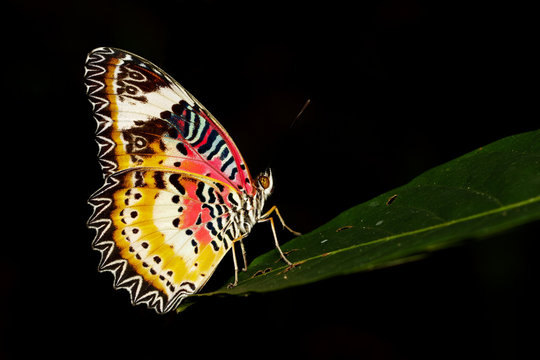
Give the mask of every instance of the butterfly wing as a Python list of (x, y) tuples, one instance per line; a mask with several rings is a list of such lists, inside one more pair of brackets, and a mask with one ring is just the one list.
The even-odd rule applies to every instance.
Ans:
[(134, 304), (143, 303), (161, 313), (173, 309), (185, 297), (197, 291), (208, 279), (239, 233), (237, 226), (231, 219), (231, 211), (241, 202), (239, 193), (252, 194), (251, 177), (237, 148), (221, 125), (198, 101), (168, 75), (151, 63), (131, 53), (111, 48), (98, 48), (89, 54), (86, 64), (85, 81), (97, 124), (97, 139), (105, 183), (88, 201), (95, 209), (87, 225), (97, 231), (92, 247), (102, 253), (100, 270), (113, 272), (115, 287), (127, 289)]
[(152, 167), (200, 174), (219, 180), (251, 195), (253, 194), (252, 179), (238, 149), (223, 127), (197, 100), (171, 77), (162, 70), (148, 61), (128, 52), (112, 48), (99, 48), (89, 53), (86, 64), (85, 81), (90, 102), (93, 106), (94, 116), (97, 122), (97, 140), (99, 147), (99, 157), (105, 177), (117, 171), (135, 167)]
[(232, 188), (207, 178), (182, 173), (140, 168), (117, 172), (107, 177), (105, 185), (91, 197), (91, 201), (96, 208), (89, 222), (98, 232), (93, 244), (94, 248), (103, 252), (99, 270), (113, 272), (115, 288), (124, 288), (128, 290), (134, 304), (144, 303), (158, 312), (163, 313), (175, 308), (182, 299), (200, 289), (211, 276), (217, 265), (232, 245), (232, 241), (239, 235), (239, 230), (231, 219), (232, 204), (240, 201), (238, 193)]

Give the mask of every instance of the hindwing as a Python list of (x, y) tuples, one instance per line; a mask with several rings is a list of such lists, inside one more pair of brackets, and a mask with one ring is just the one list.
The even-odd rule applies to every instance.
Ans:
[(144, 303), (162, 313), (174, 308), (183, 298), (195, 292), (205, 284), (238, 235), (238, 229), (232, 221), (231, 210), (240, 199), (233, 189), (211, 179), (185, 174), (138, 168), (117, 172), (107, 178), (106, 185), (93, 195), (90, 200), (95, 206), (95, 212), (88, 224), (98, 230), (92, 246), (103, 254), (99, 270), (113, 272), (115, 279), (115, 287), (128, 289), (134, 304)]

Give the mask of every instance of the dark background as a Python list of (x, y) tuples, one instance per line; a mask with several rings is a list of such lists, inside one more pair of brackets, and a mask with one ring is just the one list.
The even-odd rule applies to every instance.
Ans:
[[(1, 357), (21, 358), (37, 351), (41, 355), (78, 357), (145, 355), (160, 357), (322, 358), (401, 359), (474, 357), (510, 359), (527, 353), (538, 333), (533, 317), (537, 315), (534, 291), (538, 266), (534, 257), (539, 224), (525, 226), (484, 242), (470, 241), (461, 247), (439, 252), (417, 263), (329, 280), (283, 292), (202, 301), (181, 315), (158, 316), (143, 307), (130, 307), (127, 292), (112, 290), (112, 276), (96, 272), (99, 254), (89, 248), (93, 235), (84, 225), (91, 211), (85, 200), (102, 184), (94, 136), (95, 126), (82, 82), (85, 55), (96, 46), (112, 46), (129, 50), (161, 66), (191, 92), (221, 121), (237, 144), (254, 176), (271, 163), (277, 188), (270, 202), (278, 205), (289, 226), (307, 233), (346, 209), (411, 180), (423, 171), (506, 136), (538, 128), (537, 98), (530, 87), (537, 84), (533, 11), (516, 5), (421, 1), (312, 2), (200, 1), (98, 1), (46, 2), (20, 1), (4, 8), (3, 47), (4, 123), (5, 189), (9, 208), (3, 240), (7, 245), (1, 253)], [(259, 225), (246, 242), (249, 259), (273, 248), (270, 231)], [(234, 273), (227, 257), (208, 286), (219, 287)], [(312, 102), (291, 130), (290, 125), (307, 98)], [(287, 233), (279, 233), (283, 242), (291, 238)]]

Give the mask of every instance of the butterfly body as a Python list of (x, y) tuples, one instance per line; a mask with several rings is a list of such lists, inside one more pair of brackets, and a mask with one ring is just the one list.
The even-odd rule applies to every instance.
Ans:
[(256, 223), (270, 219), (268, 213), (262, 213), (265, 201), (273, 189), (272, 173), (268, 170), (253, 180), (238, 149), (223, 127), (199, 102), (172, 78), (152, 63), (126, 51), (112, 48), (97, 48), (89, 54), (86, 63), (85, 83), (97, 124), (98, 153), (105, 183), (89, 200), (94, 210), (88, 224), (97, 233), (92, 246), (102, 254), (99, 270), (113, 273), (115, 287), (128, 290), (133, 304), (143, 303), (161, 313), (174, 309), (183, 298), (198, 291), (208, 280), (221, 260), (229, 250), (234, 249), (234, 243), (246, 237)]

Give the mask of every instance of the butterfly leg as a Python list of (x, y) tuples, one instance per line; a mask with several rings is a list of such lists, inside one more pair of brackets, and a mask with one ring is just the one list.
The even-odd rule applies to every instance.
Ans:
[(244, 266), (243, 266), (242, 270), (243, 272), (247, 271), (248, 266), (247, 265), (247, 259), (246, 252), (244, 244), (241, 237), (240, 239), (239, 239), (239, 240), (241, 248), (243, 261)]
[(237, 241), (233, 241), (231, 247), (233, 260), (234, 268), (234, 276), (235, 278), (234, 283), (228, 284), (227, 288), (232, 288), (236, 286), (238, 283), (238, 267), (235, 249), (235, 242)]
[(261, 219), (263, 219), (263, 220), (269, 217), (272, 212), (275, 212), (280, 221), (284, 228), (291, 232), (292, 233), (297, 236), (299, 236), (302, 234), (298, 232), (293, 230), (285, 224), (285, 223), (277, 207), (278, 206), (273, 206), (270, 210), (265, 213), (266, 214), (261, 215)]
[(232, 252), (235, 275), (235, 278), (234, 283), (229, 284), (227, 288), (232, 288), (236, 286), (238, 282), (238, 274), (239, 270), (235, 249), (235, 244), (236, 242), (240, 242), (240, 243), (242, 254), (244, 265), (242, 271), (247, 271), (247, 264), (246, 253), (244, 245), (242, 241), (242, 240), (245, 236), (245, 235), (237, 238), (233, 240), (231, 248)]
[(260, 219), (259, 218), (258, 222), (264, 222), (269, 221), (271, 225), (272, 232), (274, 237), (275, 245), (280, 254), (281, 258), (290, 266), (294, 266), (293, 265), (286, 257), (280, 247), (277, 237), (275, 229), (274, 221), (272, 217), (268, 217)]

